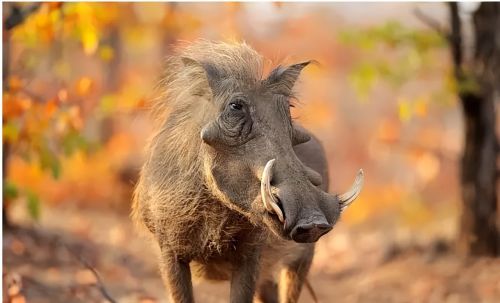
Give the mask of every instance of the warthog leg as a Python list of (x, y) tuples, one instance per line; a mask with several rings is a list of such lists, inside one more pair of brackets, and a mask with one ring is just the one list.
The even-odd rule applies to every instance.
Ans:
[(271, 280), (267, 280), (260, 285), (257, 296), (259, 300), (258, 302), (265, 303), (278, 303), (278, 286), (276, 282)]
[(168, 251), (164, 249), (162, 249), (160, 264), (160, 269), (163, 281), (170, 293), (170, 302), (177, 303), (194, 303), (194, 300), (189, 262), (184, 261), (179, 259)]
[(312, 244), (302, 255), (301, 257), (285, 265), (282, 269), (280, 274), (279, 287), (279, 303), (294, 303), (298, 301), (302, 287), (304, 283), (313, 259), (314, 252), (314, 247)]
[[(276, 281), (271, 277), (261, 281), (256, 297), (260, 303), (294, 303), (298, 302), (302, 287), (305, 283), (308, 272), (311, 265), (314, 252), (314, 244), (307, 244), (302, 247), (301, 252), (292, 259), (286, 260), (280, 270), (279, 280)], [(313, 292), (309, 289), (314, 302), (317, 301)]]
[(230, 303), (252, 303), (255, 291), (257, 279), (259, 274), (260, 249), (255, 247), (249, 249), (248, 246), (245, 250), (244, 246), (237, 249), (244, 249), (248, 255), (241, 259), (240, 263), (236, 266), (231, 278), (230, 295)]

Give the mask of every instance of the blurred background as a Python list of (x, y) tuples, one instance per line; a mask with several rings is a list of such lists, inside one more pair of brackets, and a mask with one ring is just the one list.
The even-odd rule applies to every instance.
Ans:
[[(498, 219), (498, 111), (500, 56), (500, 5), (421, 3), (309, 3), (3, 3), (3, 285), (5, 302), (166, 302), (153, 248), (134, 229), (128, 216), (134, 183), (143, 160), (143, 148), (152, 129), (147, 102), (154, 97), (163, 62), (178, 42), (203, 39), (247, 42), (267, 58), (266, 66), (315, 59), (321, 64), (304, 70), (299, 85), (299, 103), (291, 115), (322, 140), (328, 156), (332, 192), (346, 190), (359, 167), (366, 173), (364, 191), (332, 232), (319, 241), (310, 279), (320, 302), (496, 302), (500, 301), (500, 261), (492, 256), (500, 254)], [(228, 284), (195, 284), (195, 293), (200, 302), (227, 302)], [(304, 290), (300, 302), (313, 302), (312, 296)]]

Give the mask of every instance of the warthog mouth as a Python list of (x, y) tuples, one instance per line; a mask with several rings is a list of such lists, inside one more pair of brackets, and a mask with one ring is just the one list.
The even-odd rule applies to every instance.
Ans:
[[(329, 198), (323, 198), (320, 203), (334, 203), (334, 209), (338, 209), (333, 216), (329, 215), (327, 221), (317, 222), (308, 222), (299, 226), (287, 226), (294, 222), (287, 222), (287, 219), (284, 205), (278, 194), (279, 190), (271, 184), (275, 159), (271, 159), (266, 164), (262, 174), (260, 187), (262, 202), (267, 214), (275, 229), (273, 232), (287, 238), (291, 238), (298, 242), (305, 242), (316, 241), (321, 236), (331, 230), (338, 217), (358, 196), (363, 185), (364, 177), (363, 170), (359, 170), (351, 187), (348, 191), (342, 194), (332, 195), (323, 192), (323, 197), (328, 196)], [(297, 234), (302, 230), (307, 230), (308, 234), (304, 236)], [(306, 221), (314, 220), (312, 218), (307, 218)], [(290, 220), (297, 220), (297, 218), (290, 218)], [(320, 216), (326, 216), (326, 214), (320, 214)], [(312, 216), (317, 218), (317, 215)]]

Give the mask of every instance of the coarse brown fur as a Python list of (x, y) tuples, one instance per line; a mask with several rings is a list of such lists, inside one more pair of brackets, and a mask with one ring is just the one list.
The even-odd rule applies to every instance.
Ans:
[[(303, 244), (280, 238), (263, 225), (258, 213), (263, 213), (262, 203), (257, 202), (242, 206), (234, 204), (219, 188), (211, 175), (206, 160), (208, 152), (199, 136), (203, 126), (216, 118), (220, 109), (210, 99), (221, 98), (234, 87), (249, 87), (260, 85), (262, 74), (262, 57), (245, 43), (234, 44), (199, 41), (184, 47), (167, 61), (164, 78), (160, 85), (164, 90), (152, 108), (157, 127), (147, 147), (147, 158), (142, 170), (133, 198), (132, 217), (135, 222), (146, 227), (158, 243), (161, 250), (160, 262), (162, 274), (174, 302), (192, 302), (191, 271), (196, 276), (216, 280), (232, 280), (231, 301), (236, 302), (252, 296), (257, 286), (258, 296), (266, 302), (277, 302), (280, 295), (280, 302), (294, 302), (298, 299), (299, 293), (313, 257), (314, 244), (307, 243)], [(302, 145), (297, 153), (304, 163), (309, 161), (301, 157), (311, 151), (318, 156), (309, 165), (327, 179), (326, 163), (319, 142), (315, 139)], [(204, 63), (210, 74), (210, 67), (217, 67), (217, 76), (226, 80), (213, 83), (196, 64), (190, 64), (190, 60)], [(259, 192), (248, 186), (247, 198), (259, 197)], [(276, 276), (281, 269), (280, 292), (276, 288)], [(250, 177), (248, 184), (256, 182)]]
[[(183, 255), (202, 257), (218, 252), (229, 247), (234, 236), (243, 229), (256, 228), (244, 219), (242, 215), (221, 204), (209, 189), (212, 187), (205, 178), (200, 146), (199, 134), (202, 126), (210, 114), (215, 115), (215, 111), (202, 92), (193, 92), (203, 85), (203, 79), (196, 68), (184, 66), (180, 57), (195, 58), (199, 60), (207, 60), (231, 73), (239, 74), (242, 80), (249, 81), (260, 79), (261, 59), (257, 53), (244, 44), (230, 47), (223, 43), (211, 43), (204, 41), (183, 48), (182, 55), (171, 57), (166, 64), (164, 79), (160, 85), (167, 89), (156, 101), (152, 109), (159, 128), (153, 136), (147, 149), (152, 151), (143, 168), (134, 195), (132, 210), (132, 216), (135, 222), (143, 222), (162, 244)], [(162, 229), (166, 227), (179, 233), (165, 235)]]

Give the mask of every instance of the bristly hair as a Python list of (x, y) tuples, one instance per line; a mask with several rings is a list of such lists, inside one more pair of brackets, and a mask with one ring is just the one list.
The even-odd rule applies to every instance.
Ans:
[[(262, 79), (263, 61), (262, 56), (245, 43), (236, 43), (214, 42), (203, 40), (199, 40), (193, 43), (181, 43), (175, 50), (174, 55), (167, 59), (162, 77), (157, 87), (160, 91), (160, 97), (153, 101), (152, 108), (152, 112), (155, 119), (163, 120), (165, 117), (165, 113), (175, 108), (188, 101), (187, 99), (179, 100), (178, 96), (184, 92), (191, 91), (197, 87), (203, 86), (201, 82), (206, 81), (206, 76), (208, 76), (208, 80), (214, 94), (218, 95), (227, 90), (227, 82), (222, 80), (229, 79), (237, 80), (240, 84), (245, 83), (250, 85), (259, 83)], [(182, 58), (188, 58), (201, 64), (204, 69), (204, 74), (200, 74), (200, 70), (192, 66), (189, 67), (184, 64)]]
[[(308, 62), (296, 64), (287, 68), (279, 67), (266, 79), (262, 79), (263, 59), (259, 54), (245, 43), (228, 43), (200, 40), (193, 43), (180, 46), (166, 62), (164, 75), (158, 86), (161, 95), (152, 103), (152, 112), (156, 122), (155, 131), (146, 149), (146, 159), (134, 192), (132, 215), (134, 221), (146, 226), (159, 242), (178, 252), (193, 252), (193, 240), (202, 247), (210, 247), (219, 251), (223, 245), (231, 245), (232, 234), (241, 229), (237, 224), (243, 224), (242, 214), (228, 209), (231, 203), (218, 203), (224, 200), (213, 189), (213, 184), (207, 177), (200, 134), (203, 125), (213, 120), (218, 111), (217, 106), (210, 100), (240, 87), (248, 87), (265, 86), (290, 103), (294, 98), (291, 91), (300, 71)], [(284, 116), (290, 114), (283, 101), (280, 109)], [(186, 231), (191, 234), (167, 232), (172, 231)], [(290, 132), (292, 128), (290, 120)]]
[[(226, 221), (235, 219), (228, 216), (224, 210), (217, 211), (207, 208), (215, 206), (202, 202), (213, 199), (212, 193), (207, 189), (201, 153), (201, 142), (199, 136), (203, 123), (215, 112), (213, 102), (207, 102), (212, 96), (206, 93), (207, 84), (206, 70), (201, 69), (199, 65), (186, 65), (185, 57), (199, 63), (206, 69), (211, 76), (235, 79), (239, 85), (251, 85), (260, 84), (262, 77), (262, 57), (245, 43), (225, 43), (204, 41), (202, 40), (177, 49), (174, 55), (167, 60), (163, 80), (159, 83), (160, 95), (152, 106), (152, 112), (156, 121), (156, 130), (146, 148), (147, 159), (143, 167), (136, 187), (132, 209), (132, 216), (135, 221), (147, 227), (158, 239), (180, 251), (188, 249), (189, 245), (184, 238), (166, 237), (161, 229), (168, 228), (174, 230), (191, 229), (194, 234), (192, 239), (197, 238), (204, 243), (210, 239), (215, 239), (225, 233), (208, 228), (216, 222), (223, 228)], [(201, 215), (206, 224), (196, 225)]]

